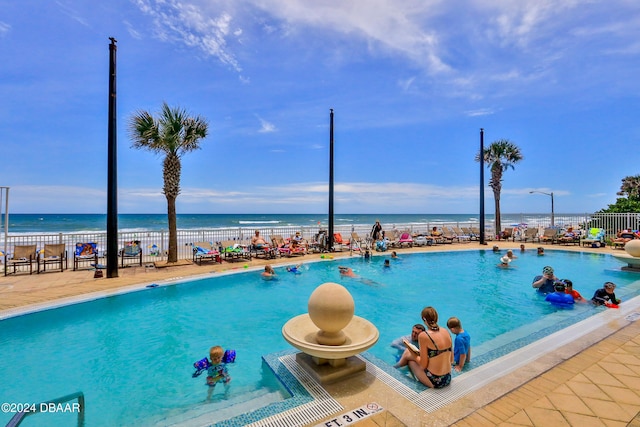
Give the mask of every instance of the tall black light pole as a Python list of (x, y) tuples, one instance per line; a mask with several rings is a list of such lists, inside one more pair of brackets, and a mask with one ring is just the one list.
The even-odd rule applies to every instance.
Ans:
[(328, 223), (328, 248), (331, 252), (333, 249), (334, 223), (334, 166), (333, 162), (334, 156), (334, 114), (333, 109), (330, 109), (330, 138), (329, 161), (329, 199), (328, 216), (329, 214)]
[(482, 127), (480, 130), (480, 213), (480, 228), (479, 245), (486, 245), (485, 238), (485, 209), (484, 202), (485, 204), (484, 195), (484, 132)]
[(109, 37), (111, 42), (109, 46), (109, 84), (108, 129), (108, 189), (107, 212), (107, 278), (114, 278), (118, 277), (118, 231), (117, 216), (118, 212), (117, 205), (117, 156), (116, 113), (116, 55), (117, 47), (115, 38)]

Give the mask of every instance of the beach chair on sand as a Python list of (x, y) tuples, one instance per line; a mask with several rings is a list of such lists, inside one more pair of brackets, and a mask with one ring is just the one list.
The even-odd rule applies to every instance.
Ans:
[(558, 233), (556, 228), (545, 228), (543, 234), (539, 237), (539, 241), (542, 243), (548, 243), (550, 242), (552, 244), (556, 242)]
[(279, 255), (288, 257), (300, 255), (306, 255), (306, 248), (301, 245), (296, 246), (291, 244), (291, 242), (286, 242), (282, 236), (278, 235), (271, 235), (272, 244)]
[(11, 267), (13, 268), (13, 274), (17, 274), (17, 268), (23, 266), (29, 266), (29, 274), (32, 274), (33, 270), (33, 263), (37, 262), (36, 244), (31, 245), (15, 245), (12, 257), (9, 258), (7, 254), (5, 254), (4, 265), (4, 274), (5, 276), (10, 273), (8, 272)]
[(213, 246), (210, 242), (195, 242), (193, 245), (193, 262), (199, 265), (204, 261), (210, 261), (222, 263), (220, 252), (216, 249)]
[(221, 246), (220, 246), (219, 250), (225, 261), (239, 261), (245, 259), (251, 259), (251, 255), (250, 251), (235, 241), (229, 240), (221, 242)]
[(328, 251), (327, 244), (327, 232), (323, 230), (319, 230), (319, 231), (314, 237), (313, 241), (309, 243), (309, 252), (324, 252)]
[(406, 232), (401, 233), (397, 241), (397, 245), (400, 247), (404, 246), (402, 245), (407, 245), (408, 247), (412, 247), (414, 243), (414, 241), (411, 235), (408, 231), (404, 231)]
[(524, 242), (525, 242), (529, 241), (534, 242), (537, 237), (538, 233), (538, 229), (536, 228), (527, 228), (521, 236), (520, 240)]
[(590, 228), (589, 232), (586, 238), (582, 239), (581, 242), (582, 246), (600, 247), (603, 246), (604, 241), (605, 237), (605, 230), (601, 228)]
[(358, 233), (354, 232), (351, 235), (352, 248), (355, 250), (363, 250), (372, 249), (370, 248), (371, 244), (371, 241), (369, 237), (364, 238), (359, 236)]
[(135, 241), (126, 242), (124, 248), (120, 249), (119, 254), (121, 258), (121, 267), (125, 268), (125, 260), (133, 261), (133, 264), (137, 264), (142, 267), (142, 249), (140, 245), (140, 241), (135, 240)]
[(43, 254), (37, 258), (37, 272), (46, 272), (47, 265), (59, 265), (60, 269), (58, 270), (61, 272), (68, 268), (68, 263), (67, 252), (64, 244), (45, 244), (44, 247)]
[(334, 246), (334, 250), (339, 251), (343, 250), (346, 246), (348, 249), (351, 243), (349, 240), (344, 240), (341, 234), (342, 233), (334, 233), (334, 237), (333, 242)]
[(466, 243), (470, 242), (471, 236), (464, 232), (461, 228), (457, 227), (451, 227), (451, 228), (457, 237), (459, 242), (463, 242)]
[(86, 243), (76, 243), (75, 250), (73, 254), (73, 272), (79, 269), (81, 265), (86, 264), (90, 266), (94, 266), (98, 264), (98, 257), (97, 244), (92, 242)]

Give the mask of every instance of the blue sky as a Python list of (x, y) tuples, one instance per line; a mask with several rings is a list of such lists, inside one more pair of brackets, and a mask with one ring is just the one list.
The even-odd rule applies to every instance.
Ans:
[[(106, 213), (109, 36), (117, 39), (118, 206), (121, 213), (166, 213), (166, 201), (162, 193), (162, 159), (149, 152), (132, 149), (125, 125), (137, 109), (157, 113), (164, 102), (208, 119), (210, 134), (197, 151), (184, 155), (178, 213), (326, 213), (328, 181), (329, 109), (335, 110), (335, 213), (475, 213), (479, 204), (479, 164), (473, 160), (479, 149), (479, 129), (485, 128), (485, 145), (503, 137), (520, 146), (525, 159), (505, 173), (501, 199), (502, 213), (549, 212), (550, 197), (529, 191), (554, 192), (556, 213), (593, 212), (614, 202), (623, 177), (640, 173), (635, 158), (640, 137), (640, 3), (636, 0), (580, 1), (556, 0), (479, 1), (387, 0), (351, 1), (327, 0), (113, 0), (105, 3), (87, 0), (0, 0), (0, 113), (0, 186), (10, 186), (10, 213)], [(487, 187), (487, 213), (493, 213), (493, 194)]]

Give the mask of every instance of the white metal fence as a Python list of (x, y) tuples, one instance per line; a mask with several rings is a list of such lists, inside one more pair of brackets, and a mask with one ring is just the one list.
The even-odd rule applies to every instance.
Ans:
[[(326, 224), (312, 226), (246, 227), (178, 230), (178, 259), (190, 259), (192, 255), (192, 243), (206, 241), (214, 244), (225, 241), (231, 241), (248, 245), (257, 228), (266, 239), (273, 235), (280, 235), (286, 238), (300, 231), (305, 239), (312, 242), (320, 229), (327, 230)], [(555, 214), (555, 226), (561, 229), (571, 227), (584, 230), (594, 227), (605, 229), (609, 239), (620, 229), (640, 230), (640, 213), (610, 214), (595, 214)], [(76, 243), (95, 242), (101, 255), (106, 249), (106, 232), (87, 233), (25, 234), (8, 235), (6, 242), (7, 251), (11, 253), (15, 245), (36, 244), (38, 249), (43, 248), (45, 243), (50, 244), (64, 243), (67, 247), (68, 255), (72, 256)], [(155, 231), (120, 232), (118, 237), (120, 247), (124, 247), (126, 242), (136, 240), (141, 242), (145, 262), (164, 259), (168, 245), (168, 230)], [(550, 216), (542, 214), (506, 214), (501, 217), (502, 228), (537, 228), (541, 231), (550, 226)], [(478, 223), (471, 220), (467, 222), (437, 222), (402, 224), (382, 224), (384, 230), (409, 231), (413, 234), (428, 234), (432, 227), (477, 227)], [(334, 226), (334, 232), (339, 233), (347, 240), (354, 231), (362, 238), (370, 235), (371, 225), (341, 225)], [(486, 233), (488, 239), (496, 234), (493, 221), (486, 221)]]

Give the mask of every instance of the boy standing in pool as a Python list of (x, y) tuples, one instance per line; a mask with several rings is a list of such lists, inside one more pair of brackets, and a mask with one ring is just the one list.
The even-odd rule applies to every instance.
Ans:
[(460, 320), (456, 317), (450, 317), (447, 322), (447, 326), (456, 337), (454, 343), (454, 369), (458, 372), (462, 371), (466, 363), (470, 362), (471, 354), (470, 335), (462, 328)]
[(209, 401), (217, 383), (221, 381), (226, 385), (230, 382), (231, 378), (229, 374), (225, 363), (222, 361), (224, 353), (223, 347), (215, 346), (210, 348), (210, 364), (207, 370), (206, 384), (208, 385), (208, 390), (207, 399)]

